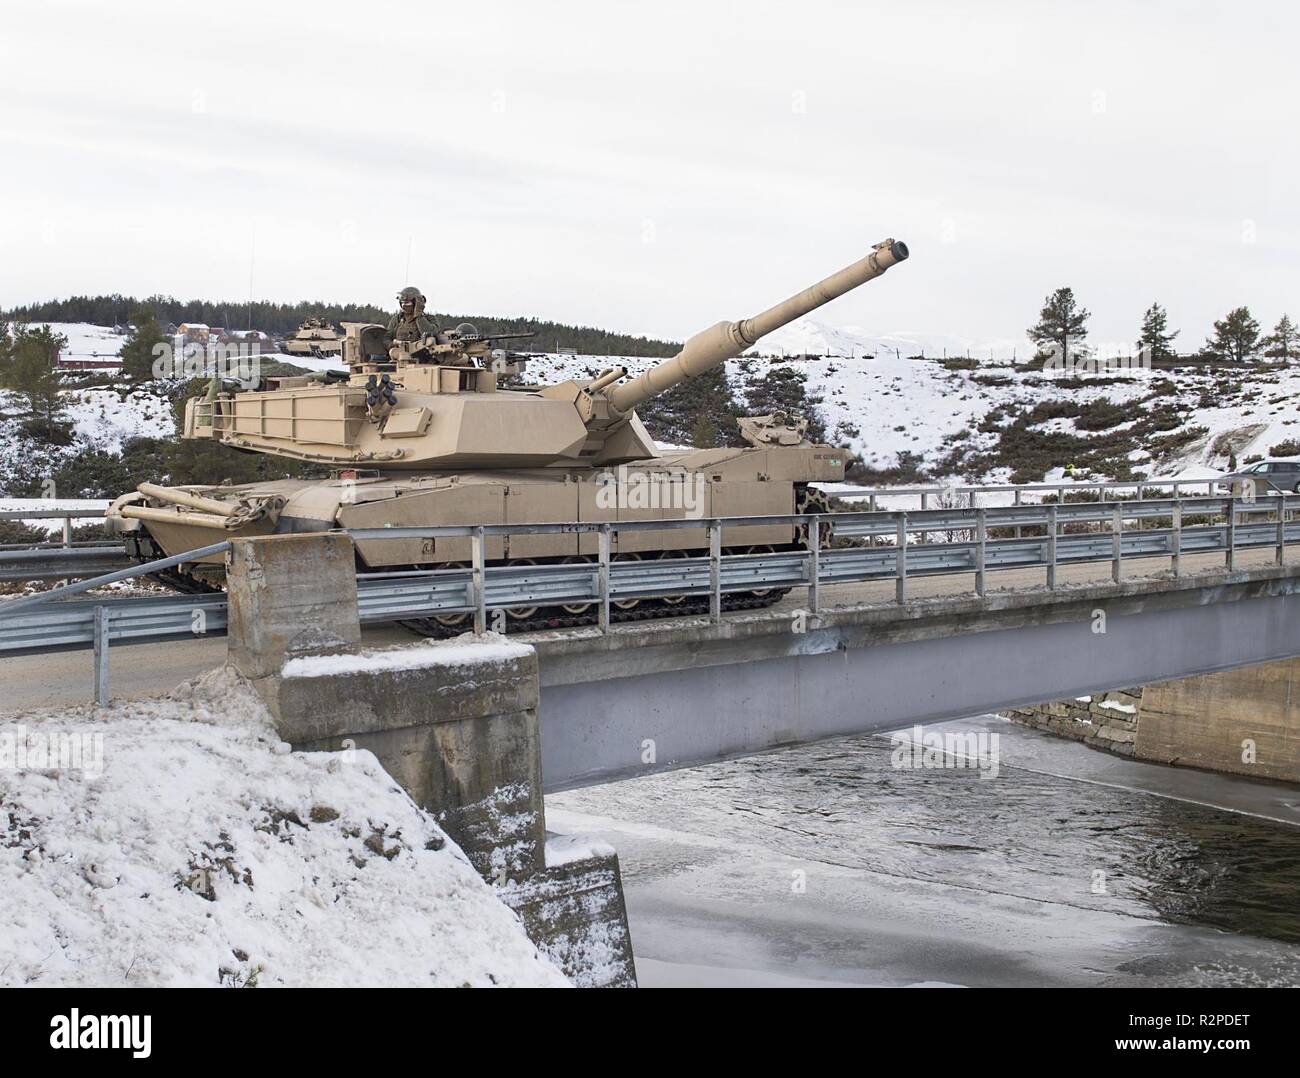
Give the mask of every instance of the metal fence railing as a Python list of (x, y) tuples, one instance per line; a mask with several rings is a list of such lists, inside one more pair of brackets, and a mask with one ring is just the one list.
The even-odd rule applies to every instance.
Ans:
[[(1163, 557), (1177, 576), (1185, 554), (1221, 553), (1229, 571), (1240, 551), (1272, 548), (1276, 565), (1285, 564), (1287, 545), (1300, 542), (1300, 495), (1258, 499), (1182, 498), (906, 511), (887, 511), (705, 519), (360, 529), (349, 532), (354, 541), (469, 538), (472, 564), (463, 568), (361, 574), (357, 579), (359, 616), (366, 623), (467, 614), (478, 632), (489, 627), (489, 611), (546, 606), (585, 607), (602, 633), (611, 627), (611, 606), (626, 599), (708, 598), (708, 618), (721, 620), (724, 594), (805, 588), (808, 613), (820, 611), (825, 586), (893, 580), (895, 603), (907, 603), (912, 579), (948, 574), (973, 574), (973, 592), (985, 595), (989, 574), (1014, 569), (1043, 568), (1047, 588), (1056, 588), (1060, 567), (1109, 561), (1113, 581), (1121, 581), (1126, 560)], [(107, 700), (107, 657), (110, 645), (225, 631), (226, 606), (224, 594), (123, 599), (73, 598), (100, 586), (223, 552), (230, 544), (221, 543), (46, 592), (0, 603), (0, 655), (81, 647), (95, 648), (96, 700)], [(595, 533), (598, 551), (590, 561), (559, 564), (487, 564), (487, 540), (498, 535)], [(698, 556), (619, 561), (613, 539), (622, 532), (704, 529), (708, 548)], [(768, 553), (723, 553), (723, 536), (728, 528), (786, 524), (806, 537), (802, 548)]]
[[(74, 520), (102, 520), (106, 514), (105, 509), (61, 509), (25, 509), (0, 511), (0, 521), (61, 520), (61, 541), (42, 544), (37, 547), (24, 547), (20, 549), (39, 549), (60, 546), (65, 549), (77, 546), (72, 537)], [(0, 545), (0, 551), (15, 549), (12, 544), (7, 547)], [(91, 541), (88, 545), (98, 541)]]

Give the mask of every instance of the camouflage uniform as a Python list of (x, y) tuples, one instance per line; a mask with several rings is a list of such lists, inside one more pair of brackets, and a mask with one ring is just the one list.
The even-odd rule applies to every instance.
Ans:
[(386, 328), (385, 337), (387, 345), (391, 347), (394, 342), (416, 342), (427, 336), (435, 336), (440, 329), (435, 322), (423, 313), (425, 298), (416, 288), (408, 287), (398, 296), (399, 302), (405, 298), (413, 298), (415, 302), (414, 314), (409, 318), (400, 310), (390, 320)]

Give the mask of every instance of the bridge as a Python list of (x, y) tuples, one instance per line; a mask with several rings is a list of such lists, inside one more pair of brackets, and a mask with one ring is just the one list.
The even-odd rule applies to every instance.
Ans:
[[(1017, 490), (1010, 505), (845, 512), (774, 518), (389, 529), (353, 533), (352, 539), (469, 536), (476, 553), (470, 568), (426, 572), (365, 574), (355, 582), (360, 620), (371, 625), (433, 615), (466, 615), (479, 630), (506, 626), (504, 611), (541, 604), (587, 605), (591, 626), (524, 634), (538, 656), (544, 771), (546, 788), (557, 789), (804, 741), (950, 718), (1300, 655), (1300, 606), (1292, 597), (1298, 574), (1287, 553), (1300, 539), (1300, 496), (1245, 498), (1197, 496), (1026, 504)], [(225, 594), (106, 600), (64, 596), (148, 570), (147, 566), (117, 571), (65, 589), (0, 604), (0, 655), (38, 657), (68, 648), (95, 648), (95, 696), (109, 699), (109, 647), (224, 633), (228, 606)], [(596, 531), (601, 555), (586, 565), (485, 565), (484, 544), (497, 533)], [(677, 527), (708, 530), (709, 556), (647, 562), (614, 561), (610, 544), (616, 531)], [(808, 549), (761, 554), (724, 554), (722, 540), (729, 527), (785, 520), (807, 529)], [(635, 599), (693, 598), (697, 616), (619, 623), (618, 602)], [(788, 588), (787, 597), (768, 610), (727, 612), (729, 595)]]
[[(544, 794), (816, 740), (889, 729), (1300, 656), (1300, 561), (1290, 560), (1300, 539), (1300, 495), (1268, 498), (1181, 497), (904, 509), (763, 518), (802, 528), (806, 547), (767, 553), (728, 553), (725, 535), (760, 518), (383, 529), (382, 538), (468, 536), (474, 553), (469, 568), (356, 576), (352, 541), (374, 536), (365, 531), (239, 539), (0, 604), (0, 650), (12, 699), (68, 652), (93, 648), (96, 697), (107, 702), (109, 652), (140, 652), (164, 666), (178, 638), (201, 644), (211, 667), (229, 658), (262, 696), (283, 740), (301, 751), (370, 750), (418, 804), (431, 812), (540, 941), (614, 940), (618, 959), (603, 966), (610, 983), (635, 983), (617, 856), (605, 847), (575, 862), (553, 855), (545, 827)], [(590, 625), (518, 634), (504, 643), (413, 643), (371, 651), (378, 626), (418, 617), (457, 616), (480, 630), (508, 623), (512, 608), (557, 605), (587, 608)], [(227, 554), (227, 593), (123, 599), (89, 597), (96, 586), (221, 551)], [(494, 565), (484, 560), (489, 541), (501, 532), (595, 531), (599, 555), (586, 564)], [(617, 532), (676, 527), (707, 532), (708, 555), (641, 562), (614, 559)], [(690, 616), (641, 621), (619, 620), (630, 598), (694, 610)], [(767, 609), (727, 610), (731, 596), (786, 593)], [(294, 651), (305, 628), (312, 647)]]

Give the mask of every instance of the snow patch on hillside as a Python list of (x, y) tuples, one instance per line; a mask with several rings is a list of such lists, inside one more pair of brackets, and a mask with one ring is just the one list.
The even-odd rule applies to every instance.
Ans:
[[(1037, 429), (1094, 438), (1116, 433), (1141, 417), (1156, 383), (1173, 382), (1174, 390), (1159, 401), (1180, 406), (1183, 421), (1178, 430), (1204, 426), (1207, 433), (1162, 461), (1146, 445), (1136, 444), (1126, 457), (1136, 472), (1147, 475), (1190, 468), (1223, 471), (1230, 447), (1238, 458), (1267, 454), (1272, 446), (1300, 436), (1300, 421), (1292, 404), (1300, 390), (1300, 369), (1262, 367), (1223, 374), (1193, 369), (1105, 372), (1082, 385), (1058, 385), (1053, 376), (1015, 368), (1008, 362), (1013, 353), (1024, 359), (1029, 345), (1019, 340), (976, 341), (921, 333), (870, 333), (858, 327), (835, 327), (804, 317), (761, 339), (748, 357), (726, 363), (727, 376), (738, 399), (744, 401), (746, 382), (781, 364), (806, 374), (808, 395), (822, 398), (818, 410), (832, 441), (852, 448), (870, 469), (894, 468), (903, 454), (910, 454), (935, 475), (957, 437), (970, 449), (986, 452), (997, 444), (999, 433), (976, 429), (1001, 409), (995, 425), (1004, 427), (1037, 404), (1060, 399), (1084, 405), (1104, 399), (1130, 411), (1117, 425), (1100, 431), (1080, 430), (1069, 416), (1047, 420)], [(131, 436), (172, 437), (176, 433), (168, 401), (162, 395), (134, 394), (123, 400), (112, 389), (68, 390), (79, 443), (116, 451)], [(622, 365), (633, 378), (658, 361), (646, 358), (540, 354), (530, 358), (526, 379), (539, 384), (591, 379), (609, 366)], [(112, 335), (112, 330), (66, 323), (55, 328), (87, 346)], [(23, 453), (11, 423), (0, 422), (0, 458), (11, 462)], [(341, 369), (341, 361), (279, 355), (263, 357), (315, 370)], [(959, 477), (966, 481), (1005, 482), (1011, 472), (1005, 468)], [(811, 361), (790, 358), (804, 353), (829, 357)], [(972, 369), (962, 369), (967, 353), (976, 361)]]
[[(413, 803), (369, 752), (293, 753), (277, 737), (260, 699), (237, 675), (225, 668), (189, 683), (165, 699), (10, 716), (0, 727), (0, 982), (9, 986), (565, 985), (565, 977), (530, 943), (517, 916), (497, 898), (431, 818)], [(54, 767), (39, 758), (14, 767), (19, 744), (28, 752), (56, 734), (79, 739), (82, 768)]]
[(68, 403), (68, 411), (80, 442), (109, 453), (120, 453), (124, 441), (134, 437), (171, 438), (177, 433), (170, 400), (161, 395), (149, 392), (134, 392), (123, 397), (113, 387), (97, 387), (86, 389), (67, 390), (64, 395)]

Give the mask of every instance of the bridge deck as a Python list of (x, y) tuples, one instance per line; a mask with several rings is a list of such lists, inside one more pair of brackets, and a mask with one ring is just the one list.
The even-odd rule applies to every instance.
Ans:
[[(162, 694), (182, 681), (225, 662), (225, 636), (167, 641), (114, 649), (111, 685), (115, 698), (138, 698)], [(0, 702), (0, 715), (42, 706), (67, 706), (85, 703), (92, 680), (92, 652), (71, 651), (0, 658), (5, 690)], [(822, 610), (829, 612), (866, 604), (892, 604), (895, 589), (892, 580), (867, 583), (822, 585)], [(970, 596), (974, 589), (973, 573), (916, 578), (909, 581), (909, 599), (916, 600)], [(1044, 572), (1038, 568), (988, 573), (989, 596), (1020, 590), (1030, 595), (1044, 591)], [(1102, 584), (1110, 581), (1109, 563), (1086, 563), (1059, 567), (1058, 586), (1065, 588), (1091, 583)], [(1124, 562), (1124, 580), (1158, 579), (1168, 575), (1168, 558), (1135, 558)], [(798, 588), (765, 614), (726, 614), (726, 619), (765, 617), (787, 618), (806, 606), (806, 593)], [(383, 646), (413, 639), (411, 632), (396, 626), (372, 626), (362, 630), (367, 645)], [(1223, 567), (1222, 554), (1187, 554), (1182, 559), (1184, 573), (1202, 573)], [(1272, 550), (1237, 551), (1237, 569), (1265, 568), (1273, 564)], [(650, 622), (615, 626), (611, 632), (619, 637), (643, 632)], [(665, 627), (681, 623), (677, 619), (652, 624)], [(528, 639), (545, 638), (552, 634), (532, 634)]]

